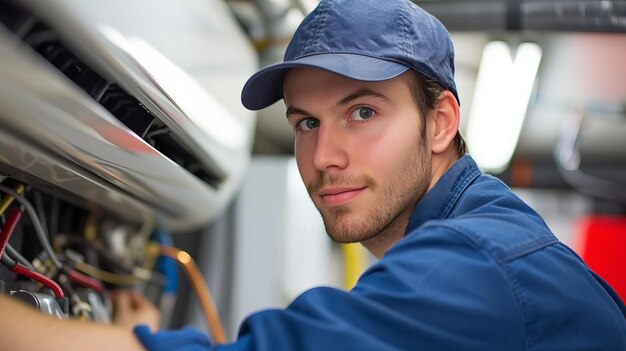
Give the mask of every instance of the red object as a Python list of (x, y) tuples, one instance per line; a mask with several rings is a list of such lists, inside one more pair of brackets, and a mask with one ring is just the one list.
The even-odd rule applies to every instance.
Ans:
[[(30, 270), (19, 263), (9, 269), (15, 273), (38, 282), (51, 289), (57, 298), (63, 298), (64, 294), (62, 289), (56, 282), (41, 274)], [(18, 209), (14, 208), (9, 214), (0, 234), (0, 257), (4, 252), (4, 250), (22, 214)]]
[(584, 260), (592, 270), (600, 276), (615, 290), (622, 300), (626, 301), (626, 217), (614, 216), (592, 216), (585, 218), (578, 223), (579, 232), (578, 241), (578, 250)]
[(99, 292), (103, 292), (104, 288), (103, 284), (99, 281), (74, 270), (70, 270), (67, 274), (69, 280), (79, 285), (89, 288), (93, 289)]
[(5, 248), (10, 239), (11, 235), (20, 219), (22, 212), (17, 209), (18, 208), (13, 208), (10, 212), (4, 225), (3, 224), (2, 230), (0, 233), (0, 256), (2, 256)]
[(16, 266), (11, 269), (14, 273), (21, 275), (38, 282), (51, 289), (54, 293), (57, 298), (63, 298), (64, 296), (63, 290), (61, 288), (57, 283), (45, 276), (39, 273), (30, 270), (19, 263), (17, 263)]

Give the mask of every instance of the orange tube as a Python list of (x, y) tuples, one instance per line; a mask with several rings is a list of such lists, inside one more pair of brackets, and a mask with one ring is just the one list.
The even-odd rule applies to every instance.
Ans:
[(203, 309), (207, 322), (215, 342), (219, 344), (223, 344), (227, 342), (226, 336), (212, 296), (200, 271), (192, 257), (185, 251), (172, 247), (161, 247), (160, 253), (176, 260), (183, 269), (190, 280)]

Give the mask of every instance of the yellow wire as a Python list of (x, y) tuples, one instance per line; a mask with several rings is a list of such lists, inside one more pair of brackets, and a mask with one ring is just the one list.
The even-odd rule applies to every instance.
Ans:
[(344, 270), (343, 285), (344, 289), (349, 290), (355, 286), (360, 276), (367, 266), (366, 250), (359, 244), (353, 243), (355, 244), (345, 244), (341, 245), (344, 259)]
[(86, 239), (92, 241), (96, 239), (97, 237), (97, 222), (99, 218), (99, 215), (94, 212), (92, 212), (88, 217), (86, 222), (85, 225), (85, 229), (84, 233)]
[[(14, 200), (13, 196), (7, 195), (0, 201), (0, 215), (4, 213), (9, 206), (11, 205)], [(24, 190), (24, 186), (21, 184), (17, 184), (14, 188), (15, 191), (19, 194), (21, 194)]]
[(153, 270), (160, 251), (160, 245), (154, 242), (150, 242), (146, 245), (145, 250), (145, 258), (143, 266), (143, 268), (149, 270)]
[(176, 259), (179, 264), (184, 270), (190, 280), (203, 309), (208, 325), (212, 332), (213, 338), (217, 344), (222, 344), (227, 342), (226, 336), (212, 296), (200, 271), (193, 259), (187, 252), (173, 247), (161, 247), (161, 253), (172, 258)]
[(119, 285), (130, 285), (135, 284), (142, 279), (133, 275), (126, 275), (109, 272), (96, 267), (86, 263), (80, 262), (75, 262), (75, 268), (80, 271), (95, 278), (108, 283)]

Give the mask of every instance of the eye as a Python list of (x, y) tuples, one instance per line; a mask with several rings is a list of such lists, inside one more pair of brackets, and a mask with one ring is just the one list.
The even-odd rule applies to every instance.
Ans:
[(374, 116), (375, 113), (374, 110), (368, 107), (360, 107), (356, 109), (351, 113), (350, 118), (354, 120), (367, 120)]
[(318, 120), (314, 118), (306, 118), (299, 121), (296, 126), (296, 129), (302, 131), (308, 131), (313, 129), (319, 127), (319, 120)]

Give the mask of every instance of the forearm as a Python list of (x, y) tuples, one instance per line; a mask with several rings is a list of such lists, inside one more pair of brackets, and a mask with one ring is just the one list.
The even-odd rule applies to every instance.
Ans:
[(140, 351), (145, 350), (134, 336), (131, 331), (111, 325), (98, 324), (73, 320), (61, 320), (41, 314), (26, 306), (5, 296), (0, 296), (0, 343), (3, 349), (15, 351), (48, 350), (62, 350), (66, 351), (83, 350), (99, 351), (110, 350)]

